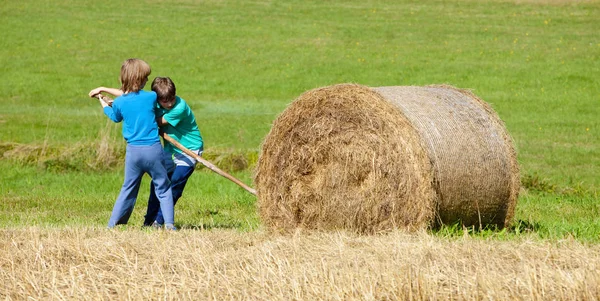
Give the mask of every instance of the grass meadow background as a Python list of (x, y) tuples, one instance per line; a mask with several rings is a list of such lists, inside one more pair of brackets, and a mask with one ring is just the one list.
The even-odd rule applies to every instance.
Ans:
[[(239, 246), (261, 245), (259, 263), (276, 270), (267, 256), (275, 243), (294, 250), (294, 240), (265, 234), (255, 209), (255, 198), (234, 184), (200, 167), (190, 180), (176, 209), (176, 222), (183, 230), (170, 238), (163, 233), (141, 230), (150, 181), (146, 177), (130, 224), (121, 228), (125, 234), (111, 233), (102, 229), (106, 224), (121, 184), (124, 143), (119, 124), (113, 124), (103, 115), (100, 105), (86, 94), (97, 86), (119, 87), (118, 76), (122, 61), (132, 56), (146, 60), (152, 67), (151, 77), (168, 75), (176, 82), (178, 94), (191, 104), (206, 144), (206, 157), (249, 185), (261, 142), (272, 122), (303, 91), (342, 82), (376, 86), (447, 84), (470, 90), (492, 105), (514, 138), (523, 180), (514, 226), (502, 231), (473, 231), (451, 225), (419, 239), (395, 234), (390, 239), (414, 241), (414, 245), (436, 246), (421, 251), (438, 252), (440, 242), (450, 247), (469, 237), (479, 243), (520, 248), (531, 240), (542, 246), (531, 253), (563, 249), (561, 243), (569, 240), (566, 250), (585, 250), (565, 258), (576, 258), (583, 253), (592, 268), (599, 266), (600, 201), (600, 1), (535, 0), (453, 0), (453, 1), (4, 1), (0, 7), (0, 232), (4, 237), (0, 264), (4, 268), (1, 294), (9, 299), (28, 296), (68, 299), (83, 293), (95, 299), (182, 297), (179, 293), (220, 299), (250, 299), (270, 296), (273, 299), (599, 298), (599, 292), (577, 284), (557, 291), (542, 289), (555, 282), (530, 282), (546, 270), (533, 261), (530, 270), (525, 264), (525, 291), (507, 289), (511, 285), (480, 286), (499, 294), (487, 295), (461, 282), (451, 287), (471, 293), (435, 293), (438, 286), (452, 275), (430, 277), (415, 266), (392, 265), (400, 270), (410, 269), (416, 277), (409, 279), (410, 286), (397, 285), (397, 274), (370, 266), (363, 273), (384, 278), (363, 277), (361, 286), (330, 272), (338, 266), (352, 267), (352, 263), (322, 264), (319, 277), (298, 277), (277, 286), (279, 292), (263, 291), (282, 275), (257, 272), (254, 258), (239, 264), (258, 286), (249, 285), (248, 291), (231, 290), (235, 282), (206, 282), (202, 288), (218, 290), (187, 291), (183, 283), (173, 291), (151, 289), (146, 296), (142, 285), (128, 298), (118, 280), (132, 276), (119, 273), (109, 286), (99, 278), (85, 285), (69, 279), (74, 267), (52, 265), (75, 256), (80, 264), (94, 264), (94, 269), (80, 270), (80, 275), (109, 272), (84, 257), (102, 249), (115, 255), (100, 262), (109, 266), (131, 261), (127, 254), (152, 254), (152, 248), (136, 253), (126, 237), (143, 245), (143, 241), (158, 240), (157, 249), (175, 243), (195, 245), (190, 241), (219, 239), (215, 253), (228, 249), (229, 256), (250, 250)], [(316, 257), (343, 245), (360, 259), (359, 249), (380, 238), (316, 236), (319, 248), (302, 255)], [(557, 265), (569, 271), (549, 277), (557, 282), (585, 264)], [(580, 283), (597, 283), (600, 279), (597, 268), (590, 274), (583, 271)], [(22, 248), (30, 251), (29, 262), (8, 250)], [(183, 258), (201, 247), (183, 248), (173, 258)], [(400, 260), (402, 256), (388, 258), (383, 253), (370, 253), (376, 260)], [(102, 240), (109, 244), (91, 249), (85, 242)], [(214, 271), (226, 269), (213, 253)], [(330, 290), (314, 290), (329, 278)], [(41, 247), (62, 240), (46, 254)], [(170, 270), (175, 274), (190, 268), (184, 264)], [(145, 258), (154, 264), (170, 255)], [(34, 278), (49, 280), (51, 284), (35, 283)], [(388, 283), (383, 290), (372, 283)], [(288, 253), (274, 259), (286, 261)], [(141, 274), (155, 278), (155, 271)], [(173, 278), (157, 283), (167, 286)], [(197, 280), (200, 274), (185, 274)]]

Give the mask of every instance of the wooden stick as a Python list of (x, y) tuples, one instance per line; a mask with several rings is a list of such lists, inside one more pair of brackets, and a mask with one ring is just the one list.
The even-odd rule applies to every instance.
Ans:
[(161, 131), (160, 134), (162, 138), (169, 142), (182, 151), (191, 156), (201, 163), (203, 165), (214, 172), (228, 179), (241, 187), (250, 193), (256, 196), (256, 190), (248, 186), (239, 180), (227, 173), (223, 171), (216, 166), (210, 162), (202, 158), (202, 157), (186, 148), (167, 134)]

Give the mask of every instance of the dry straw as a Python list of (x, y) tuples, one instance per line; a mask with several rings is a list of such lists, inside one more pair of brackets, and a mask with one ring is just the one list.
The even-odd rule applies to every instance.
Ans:
[(276, 119), (270, 132), (264, 140), (258, 162), (255, 179), (259, 200), (260, 215), (266, 224), (279, 229), (307, 228), (320, 229), (349, 229), (359, 232), (370, 233), (398, 228), (415, 229), (457, 222), (481, 227), (488, 225), (505, 226), (512, 220), (520, 183), (515, 151), (510, 138), (502, 122), (490, 106), (469, 92), (448, 86), (370, 88), (351, 84), (342, 84), (311, 90), (300, 96)]
[(260, 231), (245, 232), (217, 229), (209, 231), (182, 230), (178, 232), (126, 230), (110, 231), (75, 226), (62, 229), (24, 228), (14, 229), (0, 228), (0, 300), (336, 300), (600, 300), (600, 246), (568, 239), (552, 242), (522, 236), (509, 240), (471, 238), (467, 236), (457, 239), (438, 238), (420, 231), (412, 235), (395, 230), (385, 235), (357, 235), (343, 231), (299, 231), (293, 235), (275, 235)]

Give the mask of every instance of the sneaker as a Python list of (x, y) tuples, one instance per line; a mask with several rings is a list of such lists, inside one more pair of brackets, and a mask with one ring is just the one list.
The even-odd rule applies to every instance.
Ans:
[(178, 229), (172, 224), (165, 224), (165, 230), (170, 231), (177, 231)]
[(151, 226), (152, 228), (157, 229), (161, 229), (162, 227), (162, 225), (155, 221), (154, 221)]

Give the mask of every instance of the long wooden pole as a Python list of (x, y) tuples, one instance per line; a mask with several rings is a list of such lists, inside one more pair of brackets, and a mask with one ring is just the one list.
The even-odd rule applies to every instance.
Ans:
[(186, 148), (178, 142), (165, 133), (161, 132), (161, 137), (172, 144), (179, 149), (194, 158), (203, 165), (214, 172), (228, 179), (241, 187), (250, 193), (256, 196), (256, 190), (248, 186), (242, 182), (231, 175), (223, 171), (216, 166), (210, 162), (202, 158), (202, 157)]

